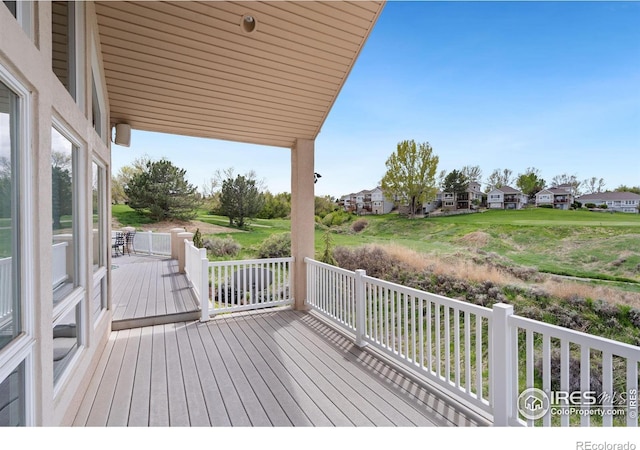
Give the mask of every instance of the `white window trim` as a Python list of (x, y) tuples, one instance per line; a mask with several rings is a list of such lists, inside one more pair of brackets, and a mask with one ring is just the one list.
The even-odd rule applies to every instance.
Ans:
[[(86, 244), (87, 240), (85, 220), (86, 214), (87, 194), (85, 187), (74, 183), (74, 231), (77, 235), (74, 248), (78, 255), (77, 265), (75, 275), (79, 283), (69, 295), (54, 306), (51, 328), (55, 327), (67, 314), (72, 312), (79, 304), (81, 309), (76, 322), (78, 342), (78, 347), (71, 359), (60, 376), (54, 383), (54, 399), (71, 376), (78, 361), (85, 348), (87, 340), (87, 332), (89, 325), (87, 313), (86, 264), (87, 251)], [(52, 126), (76, 147), (76, 158), (72, 158), (73, 170), (73, 178), (81, 183), (86, 179), (86, 161), (87, 147), (75, 133), (60, 120), (54, 114), (52, 118)]]
[(21, 147), (19, 165), (20, 214), (19, 219), (22, 246), (20, 251), (21, 315), (23, 334), (17, 337), (0, 352), (0, 383), (20, 364), (25, 360), (25, 425), (30, 426), (35, 425), (35, 407), (33, 395), (35, 387), (35, 380), (33, 370), (33, 349), (35, 344), (34, 297), (33, 289), (36, 271), (34, 267), (34, 226), (32, 222), (33, 216), (33, 197), (36, 191), (32, 174), (32, 110), (31, 106), (32, 98), (29, 90), (0, 63), (0, 80), (20, 98), (19, 117), (19, 140)]
[(106, 144), (110, 134), (110, 128), (107, 122), (106, 97), (103, 87), (103, 81), (101, 69), (101, 65), (99, 61), (98, 54), (99, 50), (95, 40), (95, 35), (92, 34), (91, 39), (91, 71), (90, 75), (92, 84), (95, 84), (96, 88), (96, 92), (98, 99), (98, 108), (100, 112), (101, 124), (99, 136), (100, 136), (102, 141)]

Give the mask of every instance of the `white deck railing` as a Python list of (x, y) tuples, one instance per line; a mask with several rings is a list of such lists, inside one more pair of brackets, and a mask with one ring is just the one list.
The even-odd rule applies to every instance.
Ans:
[[(171, 256), (171, 234), (148, 231), (136, 231), (133, 242), (133, 247), (130, 249), (136, 253), (152, 255)], [(112, 230), (112, 237), (115, 237), (115, 232), (127, 233), (123, 230)]]
[[(571, 420), (567, 414), (555, 416), (548, 414), (537, 420), (527, 420), (518, 408), (520, 393), (539, 385), (544, 392), (569, 391), (570, 370), (576, 371), (576, 364), (571, 364), (570, 354), (580, 354), (579, 373), (572, 374), (579, 377), (581, 394), (591, 391), (590, 379), (595, 359), (602, 359), (602, 392), (606, 395), (625, 394), (623, 404), (610, 402), (579, 408), (602, 418), (601, 422), (605, 427), (614, 424), (613, 416), (601, 411), (615, 409), (626, 417), (614, 425), (637, 426), (638, 365), (640, 361), (640, 348), (619, 342), (539, 322), (514, 315), (512, 305), (497, 304), (491, 309), (402, 286), (367, 276), (364, 271), (348, 271), (307, 258), (307, 303), (334, 324), (353, 334), (356, 345), (372, 347), (436, 385), (446, 392), (491, 417), (495, 425), (549, 426), (554, 425), (568, 426)], [(552, 367), (551, 354), (552, 344), (560, 349), (560, 367)], [(542, 376), (536, 377), (534, 370), (536, 359), (542, 358)], [(590, 425), (589, 415), (580, 414), (580, 424)], [(559, 386), (552, 386), (552, 374), (560, 373)], [(524, 361), (519, 361), (519, 355), (525, 355)]]
[(185, 239), (185, 271), (201, 307), (201, 320), (208, 320), (211, 315), (223, 313), (244, 311), (286, 305), (293, 303), (291, 295), (291, 269), (293, 258), (275, 258), (248, 260), (209, 262), (206, 256), (206, 250), (197, 248), (190, 242)]
[(0, 324), (4, 322), (5, 319), (11, 315), (13, 307), (12, 280), (12, 257), (0, 259)]
[[(13, 270), (12, 257), (0, 259), (0, 324), (11, 319), (11, 315), (13, 311), (13, 279), (12, 272)], [(62, 284), (69, 279), (67, 267), (67, 251), (69, 247), (68, 242), (61, 242), (52, 245), (52, 285), (54, 289)]]
[(52, 282), (54, 288), (64, 283), (69, 277), (67, 269), (67, 258), (68, 242), (61, 242), (53, 245), (52, 254), (53, 261), (52, 270)]

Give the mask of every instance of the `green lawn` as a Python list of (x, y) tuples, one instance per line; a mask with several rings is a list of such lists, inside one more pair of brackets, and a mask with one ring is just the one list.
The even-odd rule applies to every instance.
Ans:
[[(499, 258), (503, 264), (531, 267), (543, 272), (580, 277), (634, 283), (625, 289), (640, 292), (640, 214), (607, 213), (584, 211), (564, 211), (540, 208), (515, 211), (489, 211), (472, 214), (413, 219), (401, 217), (396, 214), (363, 217), (369, 225), (358, 234), (350, 230), (351, 222), (330, 229), (334, 246), (358, 246), (371, 243), (400, 245), (423, 253), (441, 256), (453, 255), (463, 257), (489, 254)], [(290, 220), (257, 220), (252, 222), (245, 232), (229, 228), (230, 234), (242, 247), (240, 258), (254, 258), (260, 244), (270, 235), (290, 231)], [(112, 214), (124, 225), (141, 227), (151, 222), (148, 218), (124, 205), (114, 205)], [(196, 220), (228, 228), (228, 219), (201, 211)], [(315, 232), (315, 246), (317, 256), (324, 250), (322, 237), (327, 227), (317, 226)], [(469, 241), (470, 236), (481, 237), (483, 242)]]

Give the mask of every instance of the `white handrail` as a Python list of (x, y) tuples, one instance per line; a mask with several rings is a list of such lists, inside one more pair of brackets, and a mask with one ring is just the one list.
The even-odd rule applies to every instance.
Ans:
[[(627, 394), (618, 405), (614, 400), (593, 406), (581, 405), (579, 409), (587, 412), (603, 412), (602, 425), (613, 425), (613, 414), (605, 414), (617, 408), (625, 414), (627, 426), (638, 426), (638, 366), (640, 362), (640, 347), (627, 344), (513, 315), (513, 306), (498, 303), (491, 309), (369, 277), (361, 270), (352, 272), (305, 257), (307, 268), (307, 304), (334, 324), (353, 334), (356, 345), (373, 347), (398, 363), (423, 376), (432, 383), (492, 418), (495, 425), (534, 426), (569, 425), (569, 415), (561, 416), (559, 423), (552, 421), (550, 411), (540, 420), (525, 420), (518, 401), (521, 393), (534, 386), (534, 359), (542, 358), (542, 386), (551, 396), (552, 375), (556, 369), (560, 374), (560, 390), (568, 392), (570, 376), (579, 377), (582, 392), (590, 391), (590, 375), (597, 369), (602, 379), (602, 393), (611, 397), (622, 391)], [(560, 367), (552, 367), (551, 355), (554, 344), (560, 351)], [(581, 425), (590, 425), (590, 414), (580, 414)], [(570, 362), (579, 355), (579, 366)], [(594, 365), (596, 359), (601, 360), (601, 369)], [(517, 359), (524, 357), (523, 365)]]
[(209, 262), (206, 255), (206, 250), (196, 248), (191, 241), (185, 240), (185, 271), (194, 293), (200, 303), (201, 311), (201, 321), (207, 321), (211, 315), (230, 312), (235, 312), (287, 305), (293, 303), (290, 286), (291, 282), (291, 274), (293, 257)]

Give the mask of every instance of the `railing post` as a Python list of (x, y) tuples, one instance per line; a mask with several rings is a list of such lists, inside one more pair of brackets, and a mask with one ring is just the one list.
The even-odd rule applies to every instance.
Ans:
[(207, 250), (204, 248), (199, 249), (201, 267), (200, 286), (199, 291), (200, 289), (201, 321), (202, 322), (210, 320), (209, 309), (209, 262), (207, 256)]
[(152, 255), (153, 251), (153, 240), (152, 231), (148, 231), (147, 233), (148, 239), (148, 254), (151, 255)]
[(511, 327), (509, 323), (509, 318), (513, 313), (513, 306), (502, 303), (493, 304), (491, 325), (492, 353), (492, 364), (489, 372), (491, 395), (493, 399), (493, 406), (494, 426), (508, 426), (513, 413), (515, 401), (513, 397), (513, 384), (518, 382), (512, 379), (513, 370), (512, 346), (517, 344), (512, 341)]
[(366, 275), (366, 271), (361, 269), (355, 270), (355, 311), (356, 315), (355, 328), (355, 344), (361, 348), (365, 347), (367, 344), (364, 339), (365, 333), (365, 315), (366, 311), (365, 304), (365, 293), (364, 276)]

